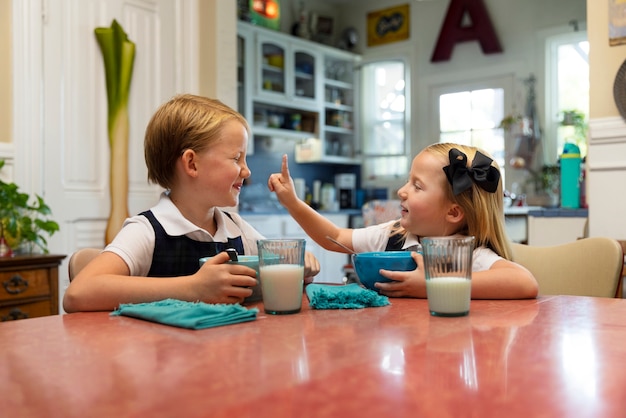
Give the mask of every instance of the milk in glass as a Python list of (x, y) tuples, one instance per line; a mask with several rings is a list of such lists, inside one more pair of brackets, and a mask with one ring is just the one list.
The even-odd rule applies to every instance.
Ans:
[(266, 312), (271, 311), (274, 313), (293, 313), (300, 310), (303, 296), (303, 286), (304, 266), (293, 264), (275, 264), (260, 267), (260, 278), (262, 289), (264, 308)]

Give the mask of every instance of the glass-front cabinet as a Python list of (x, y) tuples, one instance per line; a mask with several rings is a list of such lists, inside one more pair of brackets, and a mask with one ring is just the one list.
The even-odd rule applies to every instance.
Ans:
[(239, 51), (239, 110), (250, 122), (254, 137), (279, 137), (293, 139), (296, 150), (299, 145), (311, 146), (317, 150), (307, 155), (303, 162), (327, 162), (351, 164), (359, 164), (359, 147), (356, 143), (356, 80), (355, 70), (360, 59), (358, 55), (243, 22), (238, 22)]
[[(248, 27), (238, 27), (237, 50), (237, 84), (238, 104), (237, 108), (238, 112), (245, 116), (251, 125), (253, 120), (246, 117), (252, 114), (252, 85), (251, 81), (253, 76), (253, 67), (247, 64), (253, 62), (254, 52), (252, 48), (253, 44), (253, 34)], [(248, 144), (248, 155), (254, 154), (254, 141), (250, 140)]]
[(327, 52), (324, 58), (324, 124), (326, 155), (341, 158), (354, 158), (359, 152), (355, 136), (355, 119), (357, 115), (355, 111), (355, 61), (352, 55), (339, 52)]
[(317, 98), (317, 70), (319, 59), (317, 54), (299, 43), (297, 39), (285, 41), (276, 39), (272, 36), (260, 34), (257, 37), (257, 62), (261, 62), (260, 71), (256, 74), (259, 78), (257, 82), (259, 96), (277, 99), (299, 101), (304, 105), (314, 105)]

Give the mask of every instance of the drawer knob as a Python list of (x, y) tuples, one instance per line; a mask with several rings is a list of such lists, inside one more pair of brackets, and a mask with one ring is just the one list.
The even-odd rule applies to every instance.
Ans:
[(21, 293), (27, 290), (29, 285), (28, 281), (26, 280), (18, 274), (16, 274), (10, 279), (3, 282), (3, 286), (6, 292), (13, 295)]
[(18, 308), (13, 308), (6, 316), (2, 316), (0, 319), (3, 322), (15, 320), (25, 319), (29, 318), (29, 315)]

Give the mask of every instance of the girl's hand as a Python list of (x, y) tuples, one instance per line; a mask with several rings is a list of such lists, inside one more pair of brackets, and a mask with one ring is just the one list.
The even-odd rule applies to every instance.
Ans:
[(313, 281), (313, 277), (320, 272), (320, 265), (319, 261), (313, 254), (309, 252), (305, 252), (305, 258), (304, 279), (304, 283), (307, 284), (311, 283)]
[(392, 271), (381, 269), (380, 272), (384, 277), (394, 280), (394, 282), (388, 283), (375, 283), (375, 287), (379, 289), (381, 294), (390, 297), (405, 297), (426, 298), (426, 288), (425, 275), (423, 267), (423, 256), (419, 253), (413, 251), (411, 255), (418, 267), (412, 271)]
[(206, 261), (198, 271), (192, 276), (194, 285), (193, 292), (198, 296), (197, 299), (207, 303), (241, 303), (244, 299), (252, 294), (251, 288), (257, 284), (255, 269), (242, 265), (228, 263), (229, 257), (226, 252), (222, 252)]
[(268, 181), (268, 187), (270, 191), (275, 193), (280, 203), (288, 209), (289, 205), (299, 200), (296, 194), (295, 187), (288, 168), (288, 158), (286, 154), (282, 158), (281, 173), (275, 173), (270, 175)]

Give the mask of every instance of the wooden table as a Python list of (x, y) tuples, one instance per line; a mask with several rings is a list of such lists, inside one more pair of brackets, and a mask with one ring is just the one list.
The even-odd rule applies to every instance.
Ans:
[(112, 317), (105, 313), (81, 313), (30, 319), (0, 324), (0, 415), (8, 417), (449, 417), (626, 417), (626, 300), (616, 299), (561, 296), (517, 301), (472, 301), (470, 316), (459, 318), (438, 318), (429, 316), (426, 300), (392, 299), (392, 306), (357, 310), (310, 310), (307, 304), (300, 314), (281, 316), (260, 315), (256, 321), (200, 331), (191, 331), (124, 317)]

